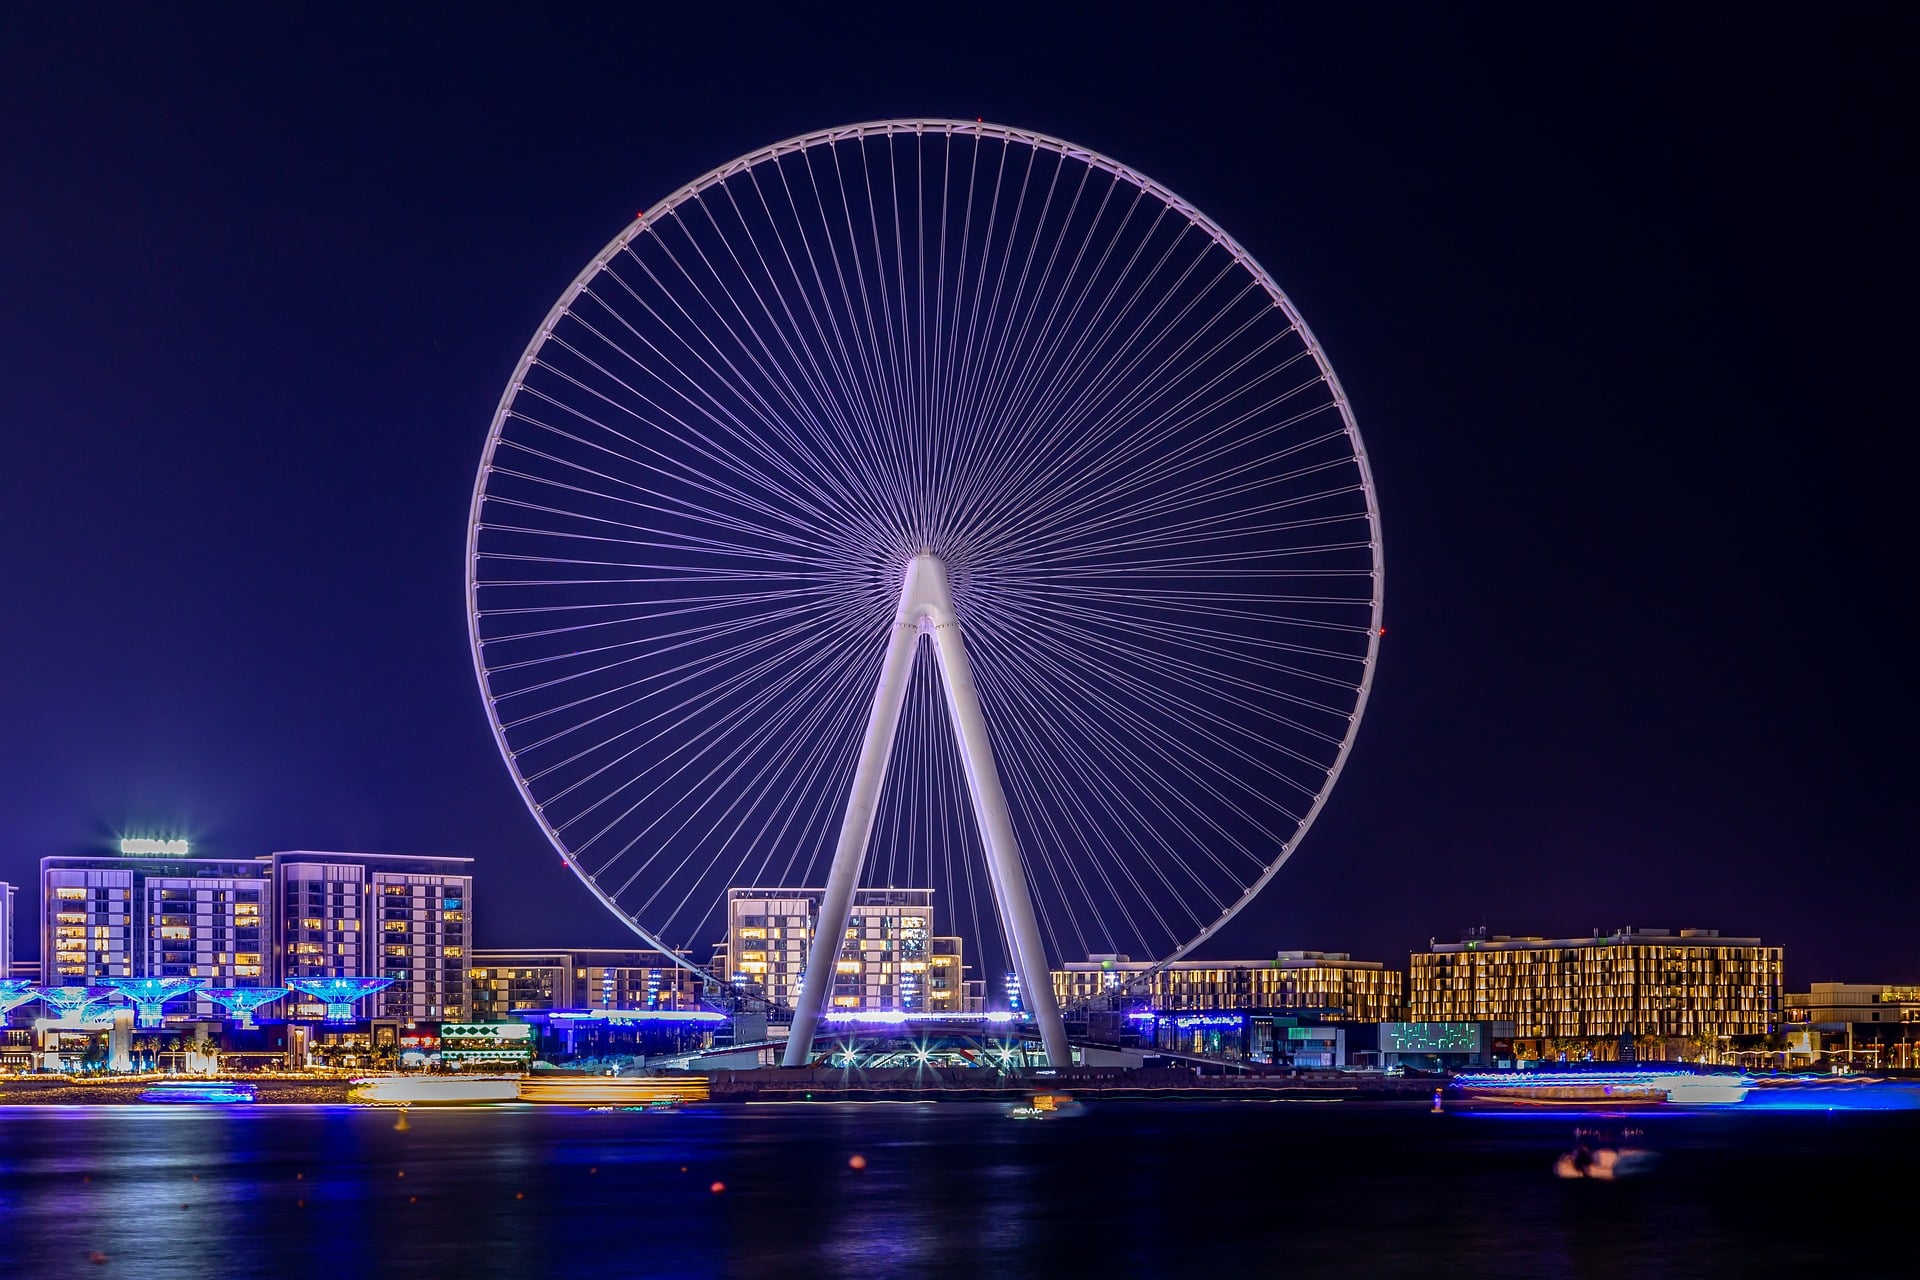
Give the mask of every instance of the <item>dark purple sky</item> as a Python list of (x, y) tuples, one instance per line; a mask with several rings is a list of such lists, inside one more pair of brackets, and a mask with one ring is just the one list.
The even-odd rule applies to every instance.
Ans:
[(1550, 30), (1420, 10), (1243, 27), (1164, 7), (1151, 22), (1054, 19), (969, 6), (831, 31), (787, 17), (681, 30), (648, 15), (563, 26), (520, 9), (458, 9), (434, 21), (196, 8), (177, 18), (11, 6), (0, 17), (0, 526), (5, 568), (0, 620), (0, 878), (31, 884), (39, 856), (101, 848), (118, 830), (186, 831), (207, 854), (327, 847), (477, 855), (482, 945), (620, 942), (625, 937), (548, 850), (495, 753), (471, 675), (462, 605), (462, 554), (473, 471), (502, 382), (554, 296), (632, 212), (739, 152), (813, 127), (892, 115), (982, 116), (1079, 140), (1137, 166), (1203, 207), (1265, 263), (1314, 325), (1351, 395), (1376, 468), (1387, 545), (1389, 630), (1373, 701), (1346, 774), (1307, 843), (1216, 953), (1311, 947), (1391, 960), (1464, 926), (1564, 936), (1602, 926), (1714, 926), (1786, 945), (1790, 981), (1920, 979), (1911, 921), (1920, 890), (1911, 830), (1910, 481), (1906, 471), (1913, 265), (1903, 33), (1774, 16), (1765, 24), (1642, 16)]

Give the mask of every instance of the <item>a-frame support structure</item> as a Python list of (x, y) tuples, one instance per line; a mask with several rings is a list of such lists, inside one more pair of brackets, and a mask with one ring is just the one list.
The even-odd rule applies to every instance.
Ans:
[(924, 633), (933, 639), (951, 722), (965, 768), (992, 889), (1025, 1005), (1036, 1019), (1049, 1062), (1056, 1067), (1070, 1066), (1072, 1058), (1026, 881), (1021, 856), (989, 740), (986, 724), (942, 561), (925, 553), (913, 557), (906, 571), (899, 608), (882, 669), (810, 949), (784, 1061), (785, 1066), (806, 1066), (821, 1016), (831, 992), (854, 894), (865, 858), (919, 640)]

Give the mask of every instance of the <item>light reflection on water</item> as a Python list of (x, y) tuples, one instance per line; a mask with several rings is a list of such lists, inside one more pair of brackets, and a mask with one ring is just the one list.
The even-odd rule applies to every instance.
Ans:
[(1467, 1273), (1590, 1276), (1793, 1275), (1819, 1260), (1757, 1207), (1790, 1202), (1796, 1215), (1848, 1211), (1898, 1185), (1920, 1133), (1920, 1113), (1634, 1114), (1664, 1157), (1656, 1173), (1631, 1185), (1559, 1183), (1550, 1171), (1580, 1115), (1430, 1115), (1423, 1106), (1095, 1105), (1082, 1115), (1019, 1123), (994, 1106), (696, 1108), (672, 1115), (527, 1108), (413, 1109), (409, 1130), (395, 1132), (393, 1112), (351, 1108), (155, 1107), (0, 1109), (0, 1277), (421, 1276), (472, 1278), (533, 1276), (1258, 1275), (1442, 1276)]

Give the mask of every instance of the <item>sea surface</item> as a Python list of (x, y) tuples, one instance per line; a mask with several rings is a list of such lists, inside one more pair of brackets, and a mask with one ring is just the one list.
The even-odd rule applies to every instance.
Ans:
[[(328, 1277), (877, 1277), (1170, 1276), (1525, 1277), (1912, 1276), (1920, 1272), (1902, 1190), (1920, 1166), (1920, 1112), (1643, 1113), (1620, 1119), (1573, 1113), (1438, 1114), (1407, 1104), (1303, 1103), (1091, 1104), (1078, 1114), (1019, 1122), (997, 1104), (840, 1104), (690, 1108), (677, 1113), (598, 1112), (555, 1108), (413, 1108), (404, 1132), (393, 1111), (344, 1107), (0, 1107), (0, 1278)], [(1551, 1168), (1579, 1126), (1636, 1126), (1661, 1159), (1649, 1175), (1616, 1183), (1556, 1180)]]

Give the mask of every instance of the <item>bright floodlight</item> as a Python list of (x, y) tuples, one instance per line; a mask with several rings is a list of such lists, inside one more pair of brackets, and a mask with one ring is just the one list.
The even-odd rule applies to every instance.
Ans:
[(164, 1004), (205, 986), (205, 980), (200, 978), (175, 977), (171, 978), (110, 978), (102, 980), (104, 985), (119, 992), (137, 1007), (137, 1025), (144, 1028), (157, 1028), (164, 1024)]
[(70, 985), (39, 988), (38, 994), (43, 1003), (53, 1010), (57, 1019), (85, 1023), (97, 1019), (102, 1012), (102, 1008), (116, 993), (114, 988), (105, 985), (95, 986)]
[(288, 984), (292, 988), (326, 1005), (325, 1020), (329, 1023), (351, 1023), (355, 1021), (354, 1005), (360, 1000), (391, 985), (396, 980), (389, 978), (335, 978), (289, 979)]
[(253, 1029), (256, 1025), (253, 1016), (254, 1012), (265, 1005), (285, 997), (290, 991), (285, 987), (261, 987), (263, 988), (205, 989), (201, 994), (226, 1009), (235, 1026), (241, 1029)]
[(808, 134), (741, 156), (649, 207), (587, 265), (541, 323), (505, 388), (482, 458), (470, 519), (468, 605), (474, 662), (500, 750), (527, 803), (568, 865), (644, 940), (670, 954), (708, 939), (731, 886), (825, 886), (787, 1061), (805, 1061), (855, 887), (929, 886), (982, 973), (1012, 972), (1056, 1066), (1068, 1051), (1048, 976), (1049, 962), (1107, 952), (1172, 962), (1218, 931), (1290, 857), (1337, 780), (1365, 706), (1380, 634), (1382, 561), (1372, 481), (1355, 421), (1328, 358), (1272, 276), (1201, 210), (1122, 163), (1056, 138), (977, 122), (897, 119)]
[(0, 979), (0, 1019), (12, 1010), (37, 998), (39, 993), (31, 989), (33, 985), (32, 981), (27, 979)]

